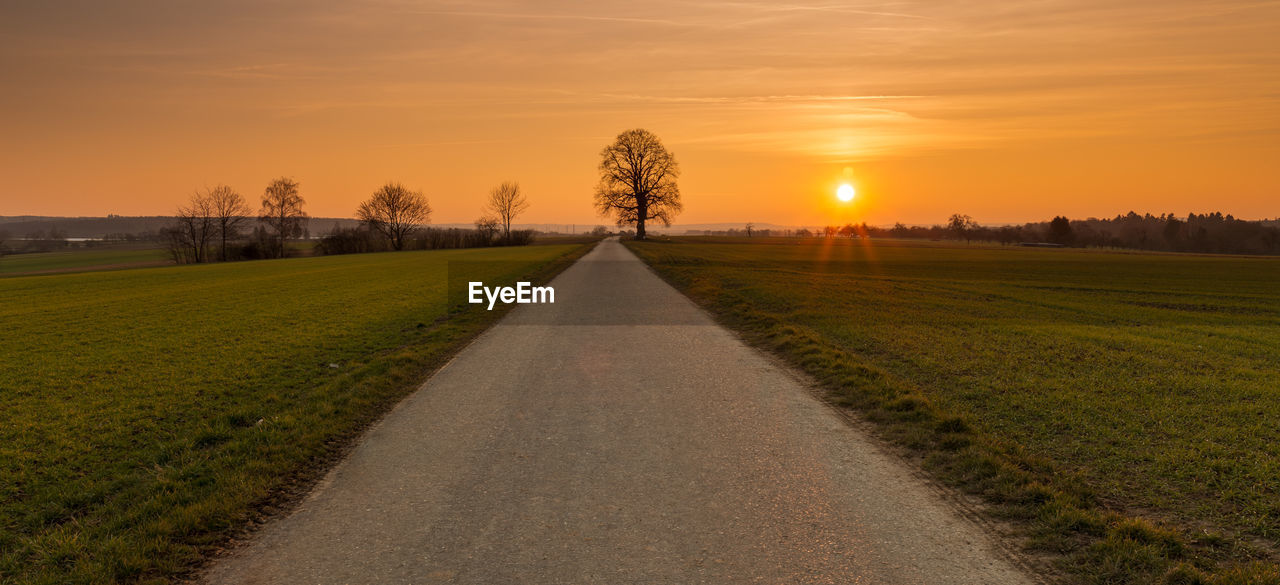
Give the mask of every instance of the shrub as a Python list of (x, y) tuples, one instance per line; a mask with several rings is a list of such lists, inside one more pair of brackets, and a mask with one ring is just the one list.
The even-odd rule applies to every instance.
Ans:
[(388, 249), (386, 239), (362, 227), (357, 228), (337, 229), (321, 239), (316, 248), (316, 253), (322, 255), (330, 255), (375, 252)]

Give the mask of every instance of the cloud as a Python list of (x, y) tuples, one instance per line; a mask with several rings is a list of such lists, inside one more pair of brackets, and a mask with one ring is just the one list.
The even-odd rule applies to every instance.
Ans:
[(219, 123), (219, 129), (254, 136), (274, 130), (289, 136), (359, 135), (362, 143), (433, 148), (491, 140), (494, 132), (535, 142), (548, 135), (597, 136), (636, 124), (661, 128), (671, 140), (703, 148), (834, 159), (1041, 142), (1066, 137), (1117, 137), (1149, 141), (1264, 136), (1280, 129), (1280, 67), (1274, 56), (1274, 39), (1280, 36), (1280, 5), (1246, 1), (1121, 3), (1098, 0), (942, 3), (905, 0), (886, 2), (620, 2), (400, 1), (181, 4), (129, 0), (70, 13), (55, 3), (26, 3), (0, 23), (0, 75), (19, 91), (0, 93), (0, 122), (57, 144), (76, 144), (85, 134), (123, 120), (141, 136), (164, 135), (167, 128)]

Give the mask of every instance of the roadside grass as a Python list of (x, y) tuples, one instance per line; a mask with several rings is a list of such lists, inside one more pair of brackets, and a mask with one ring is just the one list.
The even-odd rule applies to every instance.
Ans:
[(0, 276), (47, 272), (64, 272), (134, 268), (142, 266), (157, 266), (172, 263), (166, 250), (158, 248), (146, 248), (127, 247), (123, 248), (91, 249), (77, 249), (64, 251), (6, 255), (0, 258)]
[(627, 244), (659, 273), (754, 344), (771, 351), (817, 378), (834, 402), (856, 410), (943, 481), (984, 498), (995, 514), (1024, 529), (1030, 549), (1056, 559), (1064, 581), (1087, 583), (1280, 583), (1276, 552), (1280, 536), (1280, 259), (973, 247), (927, 243), (771, 239), (679, 238)]
[(368, 254), (1, 279), (0, 284), (0, 482), (0, 581), (7, 584), (166, 583), (182, 577), (235, 533), (309, 483), (365, 427), (412, 390), (451, 353), (502, 315), (503, 311), (453, 310), (446, 319), (446, 273), (449, 262), (469, 262), (476, 277), (542, 281), (591, 248), (577, 245)]

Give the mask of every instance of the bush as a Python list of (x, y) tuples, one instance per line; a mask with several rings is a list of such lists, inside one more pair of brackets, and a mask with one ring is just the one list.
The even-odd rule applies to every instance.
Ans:
[(272, 258), (271, 250), (268, 244), (255, 240), (250, 240), (246, 242), (230, 245), (227, 251), (227, 261), (244, 260), (254, 260)]
[(484, 247), (489, 245), (489, 237), (484, 233), (478, 230), (471, 230), (455, 228), (425, 228), (417, 232), (414, 237), (406, 248), (423, 250), (438, 249), (450, 249)]
[(502, 242), (503, 245), (518, 246), (529, 245), (534, 240), (534, 234), (533, 230), (512, 230), (505, 242)]
[(337, 229), (321, 239), (315, 249), (317, 254), (328, 255), (375, 252), (389, 250), (388, 241), (382, 236), (362, 227), (357, 228)]

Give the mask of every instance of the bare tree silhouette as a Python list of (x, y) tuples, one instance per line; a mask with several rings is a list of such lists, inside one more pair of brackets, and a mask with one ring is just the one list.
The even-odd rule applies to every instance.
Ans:
[(259, 212), (259, 220), (271, 230), (272, 255), (276, 257), (284, 257), (286, 239), (300, 237), (307, 217), (302, 208), (306, 201), (299, 195), (299, 183), (293, 179), (282, 177), (271, 182), (264, 191)]
[(494, 237), (500, 229), (500, 221), (495, 216), (483, 216), (475, 221), (475, 225), (478, 232), (483, 235), (486, 243), (491, 243)]
[(636, 239), (646, 239), (645, 225), (647, 220), (658, 220), (668, 227), (673, 217), (682, 210), (679, 191), (676, 181), (679, 175), (678, 165), (674, 157), (661, 143), (657, 136), (645, 129), (632, 129), (619, 134), (614, 142), (601, 151), (600, 178), (594, 195), (596, 208), (603, 216), (615, 215), (617, 225), (636, 225)]
[(214, 222), (217, 236), (220, 241), (219, 254), (219, 260), (224, 261), (228, 260), (227, 247), (228, 241), (233, 240), (239, 236), (240, 228), (246, 223), (253, 212), (243, 197), (229, 186), (219, 185), (208, 191), (206, 195)]
[(187, 261), (198, 263), (207, 262), (210, 242), (215, 235), (216, 225), (213, 215), (211, 199), (208, 193), (197, 192), (191, 196), (188, 204), (177, 209), (176, 215), (177, 223), (170, 231), (170, 251), (177, 263)]
[(518, 182), (507, 181), (494, 188), (490, 193), (486, 210), (493, 214), (503, 227), (504, 231), (504, 241), (510, 242), (511, 223), (513, 219), (528, 209), (529, 205), (526, 197), (522, 194)]
[(975, 230), (979, 229), (980, 225), (969, 215), (956, 213), (949, 218), (947, 229), (955, 234), (959, 239), (963, 239), (969, 243)]
[(432, 210), (425, 196), (420, 192), (411, 190), (399, 183), (392, 182), (385, 185), (376, 191), (371, 198), (360, 204), (356, 216), (371, 228), (387, 237), (395, 250), (402, 250), (407, 237), (428, 221)]

